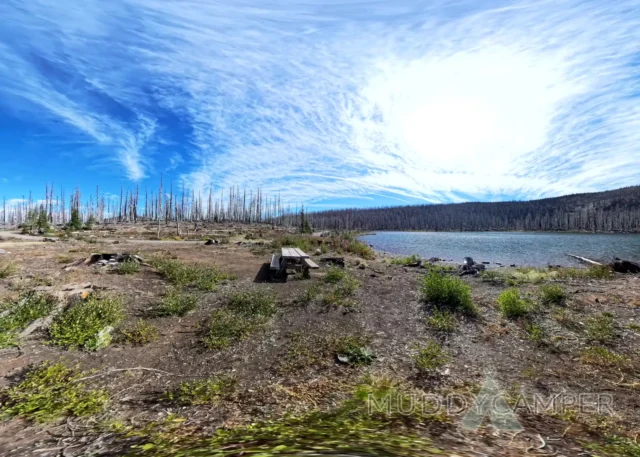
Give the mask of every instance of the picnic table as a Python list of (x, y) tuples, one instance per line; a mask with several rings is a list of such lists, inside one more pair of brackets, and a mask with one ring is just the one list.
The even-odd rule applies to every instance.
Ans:
[(309, 277), (309, 269), (316, 269), (320, 267), (310, 259), (310, 256), (300, 249), (291, 247), (281, 247), (281, 255), (273, 254), (271, 259), (270, 270), (278, 277), (285, 276), (288, 270), (302, 271), (305, 277)]

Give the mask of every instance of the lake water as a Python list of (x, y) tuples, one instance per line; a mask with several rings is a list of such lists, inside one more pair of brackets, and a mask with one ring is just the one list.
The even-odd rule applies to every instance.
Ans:
[(640, 234), (586, 234), (564, 233), (510, 232), (378, 232), (374, 234), (361, 236), (361, 240), (372, 245), (374, 249), (394, 254), (405, 255), (417, 254), (424, 258), (436, 257), (461, 263), (465, 256), (470, 256), (477, 262), (488, 261), (494, 263), (534, 266), (558, 265), (569, 266), (581, 265), (578, 261), (568, 257), (567, 253), (607, 262), (616, 257), (628, 260), (640, 261)]

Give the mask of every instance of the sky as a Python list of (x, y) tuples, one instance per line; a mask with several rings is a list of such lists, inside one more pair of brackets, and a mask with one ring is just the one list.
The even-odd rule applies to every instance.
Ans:
[(30, 192), (44, 196), (45, 181), (59, 187), (119, 193), (120, 187), (156, 188), (160, 179), (205, 194), (234, 186), (256, 189), (314, 209), (381, 206), (412, 203), (530, 199), (640, 185), (640, 2), (636, 0), (486, 0), (215, 0), (2, 0), (0, 12), (0, 197), (18, 198)]

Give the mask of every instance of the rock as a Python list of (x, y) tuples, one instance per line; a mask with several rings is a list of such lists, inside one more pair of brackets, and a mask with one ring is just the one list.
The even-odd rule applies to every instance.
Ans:
[(516, 267), (516, 264), (511, 264), (510, 267)]
[(58, 239), (50, 238), (45, 237), (43, 240), (43, 242), (50, 242), (54, 243), (58, 241), (56, 240)]
[(428, 260), (429, 263), (433, 263), (438, 262), (443, 260), (437, 257), (433, 257), (429, 259)]
[(5, 255), (9, 254), (9, 252), (3, 249), (0, 249), (0, 255)]
[(314, 251), (314, 255), (320, 255), (322, 254), (322, 250), (319, 248), (318, 248)]
[(640, 264), (633, 262), (625, 260), (616, 259), (611, 265), (612, 269), (617, 272), (622, 273), (640, 273)]
[(338, 362), (346, 364), (349, 364), (350, 360), (348, 356), (341, 354), (337, 354), (337, 358)]
[(474, 260), (470, 257), (465, 257), (463, 261), (463, 265), (471, 266), (475, 265), (475, 264)]
[(491, 263), (488, 261), (482, 261), (481, 263), (487, 265)]
[(220, 244), (219, 243), (219, 241), (214, 239), (209, 239), (203, 244), (208, 245)]
[(474, 264), (474, 269), (479, 270), (477, 271), (482, 271), (486, 270), (486, 266), (483, 264), (476, 264), (475, 266)]

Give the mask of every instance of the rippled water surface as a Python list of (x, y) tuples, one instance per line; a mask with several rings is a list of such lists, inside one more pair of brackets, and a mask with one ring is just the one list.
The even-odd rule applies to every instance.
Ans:
[(447, 260), (462, 261), (463, 257), (470, 256), (477, 262), (484, 261), (521, 265), (544, 266), (549, 264), (573, 266), (580, 263), (565, 255), (569, 253), (597, 260), (608, 261), (615, 257), (631, 260), (640, 261), (640, 234), (585, 234), (563, 233), (507, 232), (378, 232), (374, 234), (361, 236), (362, 240), (372, 245), (375, 249), (395, 254), (408, 255), (417, 254), (424, 258), (437, 257)]

